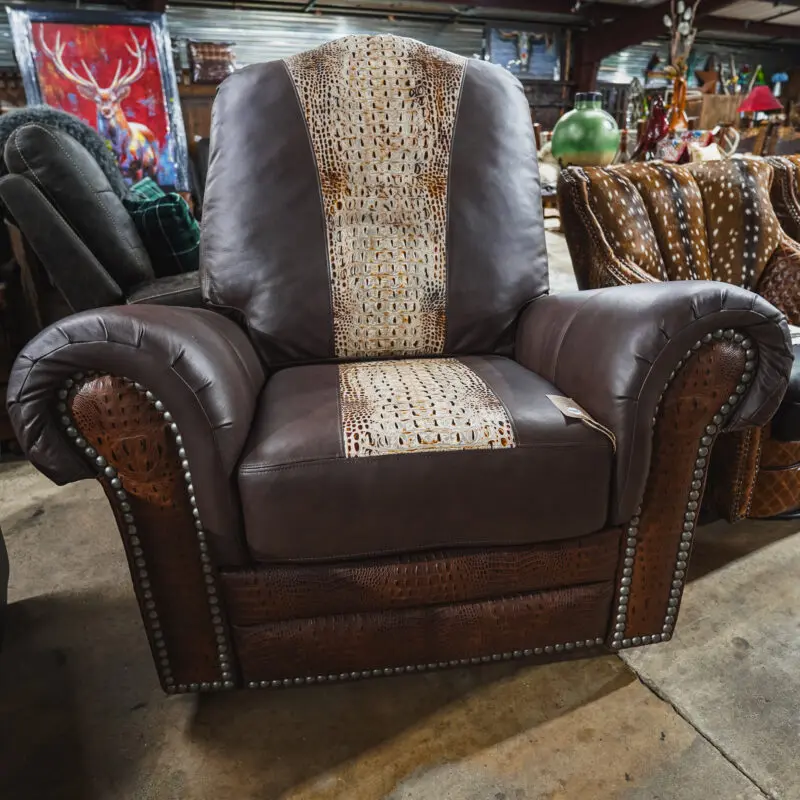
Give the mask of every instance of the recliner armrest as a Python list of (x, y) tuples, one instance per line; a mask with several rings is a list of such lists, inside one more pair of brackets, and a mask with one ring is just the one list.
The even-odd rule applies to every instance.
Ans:
[(593, 417), (613, 431), (617, 440), (617, 464), (612, 495), (613, 523), (630, 519), (642, 495), (651, 458), (653, 419), (666, 384), (694, 346), (721, 329), (732, 329), (751, 340), (757, 353), (757, 365), (747, 392), (727, 419), (727, 431), (766, 424), (777, 409), (786, 389), (793, 360), (788, 329), (783, 315), (763, 298), (738, 287), (706, 280), (624, 286), (543, 297), (532, 302), (522, 313), (516, 341), (516, 360), (553, 383), (559, 390), (581, 404)]
[(127, 300), (128, 304), (148, 304), (178, 306), (194, 308), (204, 308), (199, 272), (194, 271), (157, 278), (139, 286), (129, 294)]
[(14, 430), (27, 456), (40, 471), (59, 484), (97, 476), (90, 462), (65, 433), (57, 405), (57, 393), (78, 374), (94, 372), (127, 378), (140, 384), (162, 402), (180, 428), (206, 530), (217, 540), (218, 550), (227, 559), (236, 561), (241, 549), (238, 532), (239, 507), (233, 473), (249, 431), (265, 376), (262, 366), (245, 332), (229, 319), (209, 310), (143, 305), (99, 309), (73, 315), (44, 330), (25, 347), (14, 364), (8, 385), (8, 408)]

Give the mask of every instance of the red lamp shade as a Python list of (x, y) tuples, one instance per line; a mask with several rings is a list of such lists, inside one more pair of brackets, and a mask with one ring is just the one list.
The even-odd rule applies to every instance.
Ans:
[(764, 85), (754, 87), (739, 107), (738, 112), (766, 112), (783, 110), (782, 104), (775, 98), (769, 87)]

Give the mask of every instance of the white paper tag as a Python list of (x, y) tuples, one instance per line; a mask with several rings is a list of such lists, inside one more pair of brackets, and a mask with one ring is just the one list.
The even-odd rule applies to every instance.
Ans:
[(561, 413), (566, 417), (579, 420), (588, 426), (604, 434), (612, 442), (612, 451), (616, 453), (616, 439), (614, 433), (609, 429), (597, 421), (572, 399), (568, 397), (548, 394), (546, 396)]

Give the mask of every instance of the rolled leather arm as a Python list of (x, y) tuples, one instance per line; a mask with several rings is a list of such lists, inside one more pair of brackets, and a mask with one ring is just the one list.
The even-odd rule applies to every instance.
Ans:
[(750, 388), (727, 419), (727, 431), (765, 424), (776, 411), (785, 392), (793, 360), (788, 328), (781, 312), (760, 297), (739, 287), (708, 281), (683, 281), (625, 286), (549, 296), (533, 301), (523, 312), (517, 336), (516, 357), (521, 364), (544, 377), (615, 433), (617, 444), (611, 522), (615, 524), (629, 520), (642, 497), (650, 462), (652, 446), (652, 421), (665, 386), (679, 364), (697, 343), (720, 329), (733, 329), (751, 340), (757, 352), (757, 365)]
[(8, 388), (8, 408), (14, 430), (29, 460), (58, 485), (97, 475), (89, 462), (66, 436), (56, 406), (57, 392), (77, 373), (98, 372), (137, 381), (161, 401), (178, 425), (191, 467), (198, 503), (206, 528), (217, 545), (217, 552), (228, 561), (238, 561), (243, 551), (239, 531), (239, 507), (233, 474), (252, 423), (258, 397), (265, 380), (263, 368), (246, 334), (232, 321), (212, 311), (174, 307), (139, 305), (98, 309), (73, 315), (44, 330), (25, 347), (13, 365)]

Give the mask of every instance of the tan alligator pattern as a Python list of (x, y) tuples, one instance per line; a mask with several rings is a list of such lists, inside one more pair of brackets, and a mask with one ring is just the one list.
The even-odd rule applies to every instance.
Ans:
[(340, 411), (346, 458), (432, 451), (508, 448), (516, 447), (512, 423), (501, 401), (478, 375), (457, 359), (412, 359), (344, 364), (339, 366)]
[(447, 284), (446, 246), (449, 163), (454, 129), (466, 59), (409, 39), (383, 36), (342, 38), (313, 50), (285, 59), (305, 116), (319, 176), (327, 234), (332, 299), (335, 352), (339, 358), (438, 354), (444, 350)]

